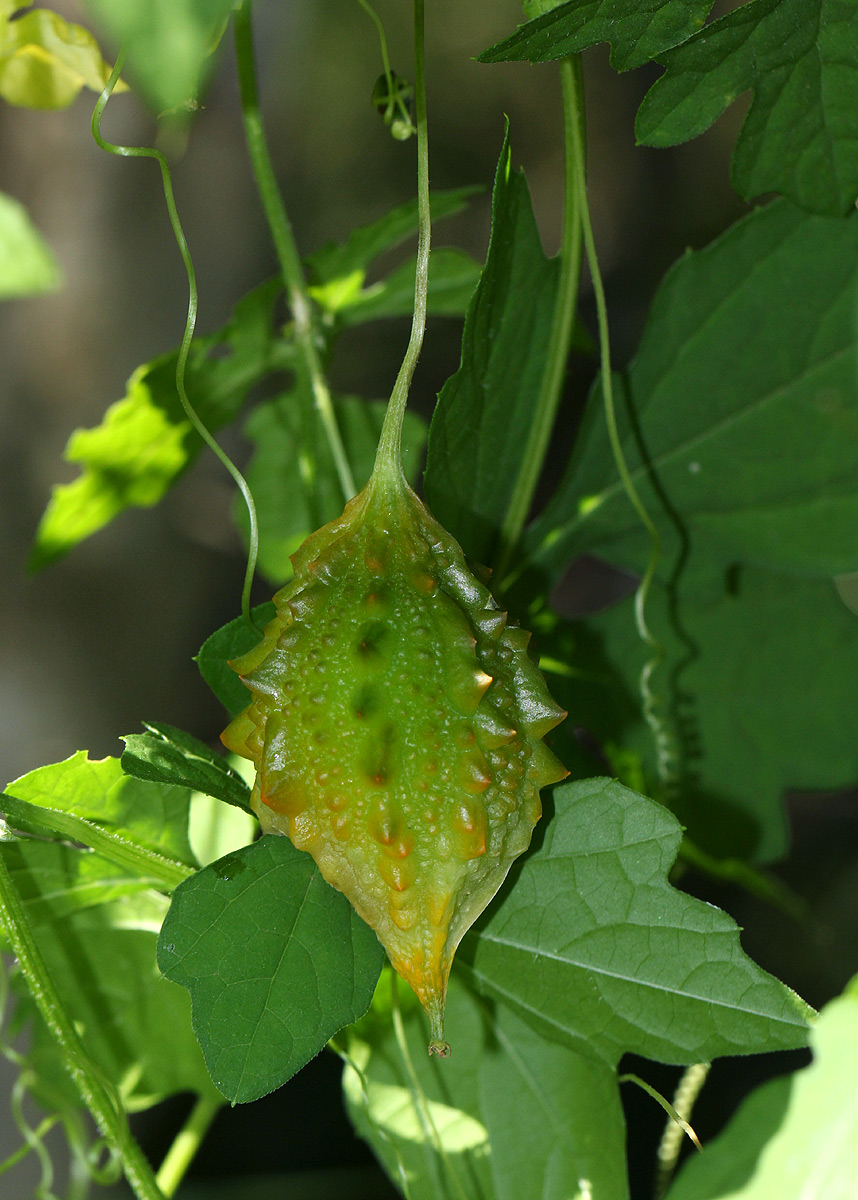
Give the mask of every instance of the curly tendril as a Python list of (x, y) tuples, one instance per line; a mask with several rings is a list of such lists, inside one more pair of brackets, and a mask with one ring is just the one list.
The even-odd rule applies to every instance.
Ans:
[(185, 384), (185, 372), (196, 324), (198, 297), (194, 266), (175, 202), (170, 168), (164, 155), (154, 147), (132, 147), (110, 143), (103, 138), (100, 129), (101, 117), (119, 78), (126, 57), (123, 49), (95, 106), (91, 123), (92, 136), (101, 149), (113, 155), (154, 159), (160, 167), (165, 200), (173, 233), (187, 274), (189, 298), (186, 322), (176, 364), (176, 387), (183, 410), (198, 434), (230, 474), (241, 492), (249, 516), (249, 549), (242, 592), (241, 607), (244, 618), (256, 632), (261, 632), (250, 616), (250, 595), (258, 553), (258, 522), (253, 496), (243, 475), (211, 434), (195, 410), (188, 397)]

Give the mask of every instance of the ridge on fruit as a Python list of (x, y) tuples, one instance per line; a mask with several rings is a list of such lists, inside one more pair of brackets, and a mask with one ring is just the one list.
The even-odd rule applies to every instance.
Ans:
[(379, 937), (397, 971), (412, 986), (430, 1017), (430, 1052), (448, 1053), (443, 1032), (444, 999), (452, 960), (460, 940), (495, 895), (515, 858), (526, 849), (541, 813), (540, 788), (568, 774), (541, 738), (564, 718), (527, 651), (530, 634), (512, 624), (467, 565), (462, 550), (410, 488), (398, 467), (380, 459), (368, 484), (337, 519), (309, 536), (293, 557), (294, 578), (274, 597), (277, 611), (258, 646), (232, 664), (254, 698), (221, 736), (227, 747), (257, 764), (252, 803), (264, 831), (283, 833), (315, 859), (325, 880), (342, 891)]

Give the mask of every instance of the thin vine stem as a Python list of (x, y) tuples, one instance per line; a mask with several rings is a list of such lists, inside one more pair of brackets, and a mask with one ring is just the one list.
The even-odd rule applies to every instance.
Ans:
[(414, 300), (411, 330), (403, 361), (395, 381), (383, 423), (374, 468), (401, 477), (400, 444), (405, 411), (411, 384), (422, 347), (426, 322), (431, 231), (429, 188), (428, 128), (425, 71), (425, 33), (424, 0), (414, 0), (415, 116), (417, 136), (417, 181), (418, 237)]
[(544, 369), (520, 466), (500, 533), (500, 545), (494, 568), (501, 590), (510, 561), (530, 510), (561, 398), (575, 320), (580, 281), (582, 254), (582, 229), (581, 196), (577, 176), (586, 161), (583, 87), (580, 54), (563, 60), (560, 65), (564, 129), (564, 191), (559, 280)]
[(442, 1178), (452, 1185), (458, 1200), (467, 1200), (467, 1196), (450, 1160), (432, 1116), (427, 1099), (416, 1072), (406, 1038), (399, 1000), (398, 985), (398, 977), (394, 969), (392, 976), (391, 1012), (396, 1042), (405, 1071), (412, 1102), (426, 1142), (435, 1150), (444, 1172)]
[(91, 122), (92, 136), (102, 150), (113, 155), (152, 159), (157, 162), (160, 169), (165, 200), (173, 233), (187, 274), (189, 297), (185, 328), (177, 358), (175, 379), (180, 402), (187, 417), (207, 447), (214, 453), (238, 486), (247, 508), (249, 520), (249, 548), (242, 593), (242, 612), (247, 622), (255, 629), (250, 613), (250, 595), (258, 553), (258, 524), (254, 501), (249, 487), (243, 475), (210, 433), (188, 398), (185, 379), (188, 358), (195, 331), (198, 306), (198, 297), (194, 266), (175, 202), (170, 168), (164, 155), (153, 147), (133, 147), (111, 143), (102, 136), (100, 128), (102, 115), (121, 73), (125, 57), (124, 48), (120, 53), (108, 80), (96, 103)]
[(156, 1181), (165, 1197), (172, 1197), (177, 1190), (213, 1121), (223, 1104), (223, 1100), (213, 1095), (205, 1095), (198, 1098), (187, 1120), (175, 1138), (157, 1172)]
[(250, 0), (243, 0), (234, 13), (234, 36), (243, 125), (252, 171), (278, 260), (294, 322), (296, 345), (332, 455), (344, 499), (348, 500), (355, 494), (356, 488), (335, 415), (331, 395), (323, 371), (317, 347), (319, 333), (308, 293), (302, 264), (290, 221), (275, 176), (262, 121), (257, 88)]
[(650, 539), (651, 549), (647, 565), (634, 597), (635, 622), (639, 637), (649, 649), (650, 655), (640, 672), (639, 683), (644, 718), (653, 736), (656, 750), (658, 777), (666, 799), (676, 790), (676, 758), (670, 731), (663, 716), (658, 710), (658, 702), (651, 685), (651, 677), (664, 658), (664, 648), (651, 630), (646, 617), (646, 604), (661, 555), (661, 541), (659, 533), (636, 488), (623, 452), (618, 426), (613, 385), (609, 326), (604, 286), (596, 249), (588, 198), (583, 143), (575, 144), (577, 163), (574, 175), (579, 199), (584, 247), (592, 281), (597, 312), (604, 412), (611, 449), (623, 489)]
[(57, 992), (40, 951), (37, 946), (25, 911), (2, 855), (0, 855), (0, 911), (5, 933), (40, 1014), (61, 1052), (73, 1081), (99, 1129), (118, 1156), (127, 1180), (139, 1200), (165, 1200), (149, 1164), (132, 1135), (118, 1096), (86, 1053), (76, 1029)]

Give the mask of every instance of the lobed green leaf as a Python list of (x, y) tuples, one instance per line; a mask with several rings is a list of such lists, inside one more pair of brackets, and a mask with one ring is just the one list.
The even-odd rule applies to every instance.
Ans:
[(501, 901), (463, 941), (457, 960), (480, 990), (510, 1006), (542, 1036), (614, 1066), (625, 1051), (672, 1063), (691, 1063), (729, 1054), (745, 1054), (804, 1046), (811, 1012), (795, 994), (748, 959), (740, 948), (738, 927), (725, 913), (673, 889), (667, 879), (683, 834), (677, 821), (665, 808), (611, 780), (591, 779), (556, 787), (553, 794), (556, 810), (536, 851), (526, 856)]
[(324, 883), (309, 855), (296, 850), (286, 838), (269, 836), (216, 862), (177, 888), (159, 940), (158, 961), (166, 977), (190, 989), (194, 1026), (213, 1080), (232, 1103), (253, 1101), (280, 1086), (311, 1059), (341, 1027), (361, 1017), (369, 1005), (384, 955), (374, 934), (355, 913), (343, 895)]
[(10, 799), (24, 801), (30, 808), (29, 816), (37, 820), (39, 809), (44, 810), (48, 829), (53, 832), (51, 813), (64, 813), (98, 825), (116, 836), (133, 851), (135, 847), (176, 864), (195, 865), (187, 834), (189, 794), (186, 788), (138, 780), (124, 774), (118, 758), (90, 760), (86, 751), (78, 751), (68, 759), (36, 769), (9, 784), (6, 790)]
[(754, 97), (737, 144), (732, 166), (734, 186), (747, 199), (775, 190), (815, 213), (845, 214), (858, 197), (858, 25), (852, 0), (749, 0), (658, 59), (667, 70), (644, 99), (637, 118), (638, 141), (655, 146), (673, 145), (699, 135), (742, 93), (753, 88)]
[[(785, 853), (789, 838), (781, 799), (787, 790), (839, 788), (858, 779), (858, 697), (854, 683), (858, 669), (858, 618), (841, 602), (832, 581), (795, 578), (749, 567), (704, 576), (692, 555), (686, 577), (668, 593), (656, 587), (648, 605), (648, 622), (667, 651), (667, 664), (652, 677), (660, 707), (678, 740), (684, 770), (674, 809), (693, 840), (712, 854), (770, 861)], [(650, 654), (637, 635), (631, 599), (582, 622), (576, 652), (577, 677), (556, 680), (555, 697), (604, 744), (622, 743), (640, 755), (652, 780), (657, 777), (652, 735), (640, 712), (638, 677)]]
[(750, 1095), (724, 1132), (707, 1146), (704, 1154), (690, 1159), (669, 1192), (667, 1200), (778, 1200), (782, 1197), (801, 1196), (803, 1200), (849, 1200), (854, 1195), (858, 1167), (858, 996), (854, 983), (846, 994), (824, 1007), (809, 1036), (815, 1059), (810, 1066), (765, 1084)]
[[(737, 560), (823, 578), (855, 570), (858, 563), (854, 535), (858, 514), (854, 469), (858, 429), (858, 393), (855, 388), (856, 329), (853, 298), (858, 287), (858, 221), (810, 217), (783, 200), (751, 213), (704, 250), (687, 254), (674, 265), (655, 296), (641, 344), (620, 391), (621, 444), (633, 481), (659, 528), (666, 547), (678, 554), (686, 543), (724, 569)], [(642, 570), (650, 553), (649, 537), (627, 498), (613, 463), (598, 389), (558, 491), (529, 532), (529, 558), (553, 578), (574, 555), (592, 551), (621, 566)], [(665, 576), (673, 570), (673, 556), (661, 559)]]
[[(81, 475), (69, 484), (56, 486), (38, 529), (29, 564), (34, 571), (56, 560), (130, 506), (148, 507), (157, 503), (202, 448), (202, 442), (181, 408), (175, 382), (176, 352), (139, 367), (129, 380), (126, 396), (109, 408), (98, 428), (73, 432), (65, 451), (66, 460), (81, 464)], [(276, 336), (272, 307), (280, 291), (279, 281), (270, 281), (247, 294), (236, 306), (230, 321), (217, 333), (193, 341), (186, 371), (186, 389), (192, 404), (209, 430), (216, 430), (236, 416), (250, 387), (270, 370), (288, 361), (290, 351)]]
[(509, 37), (480, 54), (478, 61), (488, 63), (511, 61), (546, 62), (569, 56), (601, 42), (611, 42), (611, 65), (621, 71), (636, 67), (661, 56), (664, 51), (684, 41), (701, 28), (712, 6), (712, 0), (570, 0), (564, 3), (548, 0), (532, 0), (524, 8), (533, 18)]

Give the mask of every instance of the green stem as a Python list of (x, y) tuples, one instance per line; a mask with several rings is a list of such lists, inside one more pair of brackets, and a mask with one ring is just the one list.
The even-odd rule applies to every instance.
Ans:
[(119, 1156), (127, 1181), (139, 1200), (165, 1200), (149, 1164), (131, 1133), (117, 1096), (87, 1055), (71, 1019), (63, 1006), (34, 938), (25, 912), (2, 855), (0, 855), (0, 911), (5, 933), (39, 1012), (64, 1057), (66, 1066), (80, 1095), (100, 1130)]
[(564, 199), (559, 281), (544, 370), (519, 471), (500, 532), (499, 550), (494, 570), (501, 589), (514, 550), (528, 517), (562, 394), (575, 319), (582, 258), (582, 221), (580, 192), (577, 175), (585, 170), (586, 152), (583, 90), (580, 54), (561, 61), (560, 68), (564, 124)]
[(428, 132), (425, 69), (425, 35), (424, 0), (414, 0), (415, 113), (417, 136), (417, 175), (418, 239), (414, 302), (410, 335), (401, 367), (396, 378), (385, 416), (376, 457), (375, 470), (402, 476), (400, 457), (401, 433), (409, 391), (422, 346), (426, 321), (431, 228), (429, 188)]
[(151, 158), (158, 163), (162, 178), (163, 189), (172, 229), (187, 274), (189, 299), (185, 328), (177, 358), (176, 373), (176, 387), (183, 410), (202, 440), (216, 456), (232, 477), (242, 494), (249, 515), (249, 549), (242, 594), (242, 612), (247, 622), (255, 629), (250, 613), (250, 594), (258, 551), (258, 526), (255, 506), (251, 492), (242, 474), (211, 434), (196, 412), (187, 395), (185, 383), (186, 365), (195, 330), (198, 300), (194, 266), (175, 203), (170, 168), (163, 154), (153, 147), (130, 147), (107, 142), (100, 133), (100, 121), (107, 103), (119, 78), (126, 54), (122, 49), (108, 80), (95, 106), (91, 122), (92, 135), (98, 146), (107, 153), (125, 157)]
[[(671, 1124), (675, 1124), (694, 1144), (699, 1151), (703, 1149), (695, 1132), (689, 1123), (677, 1110), (660, 1092), (647, 1082), (635, 1074), (629, 1073), (618, 1076), (618, 1083), (633, 1082), (659, 1103), (670, 1119)], [(709, 1064), (700, 1064), (708, 1070)]]
[(294, 234), (276, 180), (262, 122), (257, 90), (250, 0), (243, 0), (233, 15), (237, 68), (245, 136), (253, 174), (274, 245), (294, 321), (297, 349), (312, 392), (313, 400), (330, 447), (344, 499), (348, 501), (355, 493), (356, 489), (335, 416), (331, 396), (322, 368), (317, 346), (318, 331)]
[[(685, 1070), (673, 1097), (673, 1113), (666, 1124), (657, 1152), (657, 1167), (654, 1191), (655, 1200), (661, 1200), (668, 1188), (676, 1168), (683, 1141), (683, 1133), (693, 1132), (688, 1124), (696, 1101), (707, 1079), (711, 1064), (704, 1062), (690, 1065)], [(698, 1149), (702, 1149), (695, 1134), (693, 1139)], [(678, 1122), (674, 1114), (678, 1115)]]
[(580, 144), (575, 148), (578, 159), (574, 174), (578, 192), (584, 244), (596, 301), (604, 410), (609, 439), (616, 467), (625, 493), (650, 538), (651, 552), (646, 569), (634, 597), (635, 620), (639, 636), (651, 653), (640, 674), (639, 684), (644, 718), (653, 736), (656, 750), (658, 773), (666, 800), (676, 788), (676, 760), (671, 733), (663, 716), (659, 713), (657, 699), (651, 688), (651, 676), (664, 658), (664, 649), (649, 627), (646, 616), (646, 603), (661, 555), (661, 540), (657, 529), (637, 491), (625, 458), (618, 429), (613, 384), (608, 316), (604, 287), (596, 249), (588, 198), (583, 148)]
[(106, 859), (128, 870), (140, 878), (141, 886), (154, 886), (170, 891), (195, 872), (193, 868), (137, 844), (84, 818), (58, 810), (48, 809), (4, 794), (0, 799), (0, 808), (15, 828), (19, 822), (22, 828), (31, 828), (83, 844)]
[(198, 1150), (212, 1122), (223, 1104), (223, 1100), (217, 1096), (207, 1095), (199, 1097), (186, 1122), (179, 1132), (169, 1149), (157, 1173), (157, 1182), (165, 1197), (173, 1197)]
[(391, 994), (392, 1006), (391, 1013), (396, 1041), (405, 1070), (412, 1102), (423, 1134), (425, 1144), (430, 1145), (434, 1149), (443, 1168), (443, 1179), (452, 1184), (458, 1200), (468, 1200), (463, 1187), (453, 1167), (434, 1122), (425, 1094), (416, 1072), (407, 1042), (402, 1019), (398, 990), (398, 976), (394, 970), (392, 977), (392, 989)]

